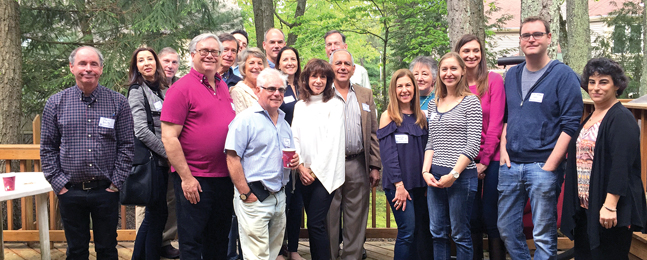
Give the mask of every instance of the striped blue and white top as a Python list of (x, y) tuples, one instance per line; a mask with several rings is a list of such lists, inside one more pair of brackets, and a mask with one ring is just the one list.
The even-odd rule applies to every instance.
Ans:
[(435, 100), (429, 101), (428, 110), (429, 137), (425, 150), (434, 150), (432, 164), (445, 167), (453, 168), (461, 154), (473, 161), (465, 169), (472, 169), (476, 168), (475, 164), (473, 160), (478, 155), (479, 151), (482, 126), (482, 112), (480, 102), (477, 96), (470, 95), (463, 98), (461, 102), (451, 109), (443, 113), (438, 112)]

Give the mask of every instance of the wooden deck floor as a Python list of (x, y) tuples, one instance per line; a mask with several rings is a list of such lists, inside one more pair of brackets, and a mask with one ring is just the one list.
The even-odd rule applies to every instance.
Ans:
[[(9, 242), (5, 242), (5, 260), (21, 260), (25, 259), (30, 260), (40, 260), (40, 251), (38, 243), (33, 243), (30, 247), (27, 243)], [(371, 241), (367, 241), (365, 245), (367, 252), (368, 260), (380, 260), (393, 259), (393, 252), (394, 242)], [(120, 259), (127, 260), (131, 259), (134, 242), (119, 242), (117, 248), (119, 252)], [(51, 260), (61, 260), (65, 259), (66, 245), (65, 243), (54, 243), (54, 244), (51, 250)], [(311, 259), (309, 252), (309, 248), (307, 240), (301, 239), (298, 251), (305, 259)], [(93, 248), (93, 244), (90, 244), (90, 259), (93, 260), (97, 258)]]

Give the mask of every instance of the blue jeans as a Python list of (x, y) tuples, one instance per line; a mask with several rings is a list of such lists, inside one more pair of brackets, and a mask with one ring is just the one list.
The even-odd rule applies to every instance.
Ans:
[(534, 225), (533, 236), (536, 248), (534, 259), (539, 260), (556, 258), (557, 250), (557, 203), (564, 175), (564, 164), (560, 164), (555, 171), (551, 172), (543, 170), (544, 163), (511, 163), (510, 169), (506, 165), (500, 166), (498, 188), (499, 193), (498, 214), (499, 232), (512, 259), (531, 259), (523, 231), (523, 211), (529, 197), (532, 210), (532, 220)]
[[(442, 188), (428, 187), (427, 199), (430, 218), (430, 228), (433, 238), (434, 258), (439, 260), (450, 259), (450, 242), (449, 238), (450, 234), (452, 239), (456, 245), (457, 259), (462, 260), (473, 259), (473, 252), (470, 228), (470, 217), (477, 186), (476, 169), (467, 169), (462, 172), (461, 177), (455, 180), (452, 186), (448, 188)], [(451, 168), (434, 165), (431, 167), (433, 175), (437, 180), (451, 171)]]
[(104, 189), (83, 190), (75, 189), (71, 189), (62, 195), (58, 195), (61, 217), (68, 246), (67, 251), (67, 259), (73, 260), (89, 258), (90, 227), (92, 226), (94, 237), (94, 245), (97, 259), (102, 260), (113, 259), (118, 260), (117, 241), (117, 225), (119, 218), (119, 192), (109, 192)]
[(414, 252), (413, 248), (415, 224), (415, 212), (412, 195), (412, 200), (407, 200), (404, 212), (402, 209), (396, 210), (392, 201), (395, 196), (396, 190), (390, 189), (385, 189), (384, 191), (387, 201), (391, 207), (392, 212), (397, 224), (398, 231), (394, 251), (394, 259), (413, 259)]

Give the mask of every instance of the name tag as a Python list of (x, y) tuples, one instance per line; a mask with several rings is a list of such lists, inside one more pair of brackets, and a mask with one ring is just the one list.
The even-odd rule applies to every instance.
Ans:
[(100, 117), (99, 126), (102, 127), (107, 128), (114, 129), (115, 119), (112, 119), (104, 117)]
[(158, 101), (154, 103), (154, 106), (157, 111), (161, 111), (163, 106), (162, 101)]
[(529, 99), (530, 102), (533, 102), (542, 103), (543, 98), (544, 94), (542, 93), (532, 93)]
[(287, 103), (285, 104), (291, 103), (295, 101), (295, 98), (292, 96), (285, 96), (284, 99), (284, 103)]
[(364, 103), (362, 103), (362, 107), (364, 111), (370, 112), (370, 108), (368, 104)]
[(283, 142), (284, 147), (288, 148), (290, 147), (290, 143), (291, 143), (289, 138), (285, 138), (284, 137)]
[(437, 114), (438, 113), (432, 112), (429, 117), (429, 120), (434, 120)]
[(234, 105), (235, 104), (231, 103), (232, 110), (235, 111), (236, 110)]
[(405, 134), (396, 134), (395, 136), (396, 144), (408, 144), (408, 138), (409, 136)]

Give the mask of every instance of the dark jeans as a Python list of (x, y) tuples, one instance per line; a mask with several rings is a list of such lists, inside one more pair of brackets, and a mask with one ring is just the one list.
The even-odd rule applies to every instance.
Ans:
[(304, 187), (301, 181), (297, 179), (297, 185), (301, 190), (306, 213), (308, 218), (307, 223), (308, 232), (309, 236), (310, 250), (312, 256), (312, 260), (327, 260), (331, 259), (329, 245), (330, 244), (327, 229), (326, 217), (333, 198), (336, 191), (330, 194), (326, 190), (317, 178), (313, 183)]
[(200, 201), (196, 204), (191, 204), (184, 196), (181, 184), (182, 179), (174, 172), (174, 184), (177, 206), (178, 232), (179, 240), (180, 258), (184, 260), (203, 259), (227, 259), (227, 253), (228, 235), (230, 228), (233, 209), (233, 201), (234, 187), (229, 177), (196, 177), (202, 189), (200, 196)]
[(430, 246), (433, 242), (429, 228), (429, 213), (425, 193), (427, 189), (425, 186), (408, 190), (412, 200), (407, 202), (405, 210), (395, 210), (392, 200), (394, 199), (396, 191), (389, 189), (384, 190), (387, 201), (390, 205), (397, 224), (398, 230), (394, 251), (394, 259), (418, 259), (422, 260), (429, 259), (433, 259), (433, 246)]
[(500, 236), (497, 226), (498, 206), (497, 207), (498, 197), (498, 192), (497, 188), (499, 177), (499, 161), (492, 161), (485, 171), (485, 178), (478, 181), (478, 187), (474, 201), (470, 223), (471, 223), (471, 232), (475, 234), (487, 233), (488, 238), (499, 238)]
[(233, 215), (232, 213), (232, 218), (230, 230), (228, 236), (229, 241), (228, 246), (227, 260), (232, 260), (243, 259), (242, 254), (242, 250), (241, 246), (239, 242), (238, 223), (235, 213)]
[[(457, 259), (465, 260), (473, 258), (473, 252), (471, 235), (470, 230), (470, 218), (473, 201), (477, 188), (476, 169), (465, 169), (459, 178), (455, 180), (451, 187), (445, 188), (428, 187), (427, 198), (430, 215), (430, 229), (433, 237), (434, 259), (450, 259), (450, 237), (456, 243)], [(451, 168), (434, 165), (431, 168), (433, 176), (437, 181), (442, 176), (448, 174), (451, 170)]]
[(632, 231), (627, 227), (618, 227), (618, 226), (608, 229), (603, 228), (599, 223), (595, 223), (598, 226), (600, 242), (600, 246), (591, 250), (590, 247), (588, 233), (586, 229), (587, 223), (586, 214), (586, 210), (580, 209), (576, 214), (576, 225), (574, 231), (574, 242), (575, 260), (589, 260), (618, 259), (616, 260), (628, 259), (628, 255), (630, 250), (632, 239)]
[(162, 243), (162, 236), (168, 215), (166, 195), (168, 184), (168, 167), (160, 167), (160, 178), (158, 178), (157, 184), (159, 193), (157, 201), (154, 202), (146, 206), (144, 218), (137, 233), (132, 256), (132, 260), (141, 259), (157, 260), (160, 259), (160, 251)]
[(286, 229), (288, 245), (288, 252), (297, 252), (298, 248), (298, 243), (302, 218), (303, 204), (303, 200), (302, 196), (301, 191), (302, 186), (295, 185), (293, 190), (293, 177), (295, 177), (296, 181), (299, 182), (301, 181), (294, 175), (290, 173), (290, 179), (286, 186), (286, 208), (287, 212), (286, 217)]
[(68, 246), (67, 251), (67, 260), (73, 260), (80, 259), (87, 260), (89, 256), (90, 226), (92, 220), (92, 226), (96, 255), (97, 260), (114, 260), (118, 259), (117, 242), (117, 225), (119, 217), (119, 192), (109, 192), (101, 188), (92, 190), (84, 190), (72, 189), (62, 195), (58, 195), (61, 217)]

